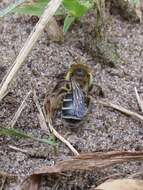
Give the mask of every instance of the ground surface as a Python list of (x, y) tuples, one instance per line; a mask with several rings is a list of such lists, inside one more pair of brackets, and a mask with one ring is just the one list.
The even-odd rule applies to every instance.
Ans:
[[(56, 76), (67, 69), (73, 62), (73, 58), (69, 52), (70, 51), (74, 57), (79, 57), (93, 68), (94, 83), (100, 85), (104, 94), (104, 98), (99, 96), (94, 96), (95, 100), (106, 100), (122, 106), (129, 109), (140, 113), (136, 100), (134, 89), (136, 86), (140, 93), (143, 93), (143, 55), (142, 51), (143, 45), (143, 25), (130, 23), (121, 19), (119, 16), (111, 16), (111, 25), (108, 29), (109, 38), (117, 45), (117, 50), (122, 59), (126, 63), (117, 64), (115, 69), (107, 66), (103, 67), (94, 59), (81, 50), (77, 44), (85, 38), (88, 32), (88, 21), (92, 20), (92, 17), (85, 18), (80, 25), (75, 25), (67, 35), (65, 41), (62, 45), (50, 42), (46, 31), (19, 71), (11, 85), (11, 91), (3, 100), (0, 104), (0, 125), (4, 126), (10, 122), (22, 101), (25, 96), (31, 88), (32, 83), (35, 82), (36, 90), (41, 106), (47, 90), (51, 89), (56, 80)], [(143, 150), (143, 130), (141, 122), (126, 116), (114, 110), (95, 104), (84, 126), (80, 126), (77, 130), (73, 131), (63, 127), (62, 123), (60, 119), (56, 122), (55, 127), (66, 139), (70, 141), (79, 152), (101, 151), (114, 150)], [(0, 170), (14, 174), (19, 174), (21, 178), (40, 166), (51, 165), (58, 160), (62, 160), (72, 155), (71, 151), (63, 144), (59, 140), (55, 150), (52, 146), (36, 142), (29, 140), (25, 140), (7, 137), (0, 137)], [(7, 70), (12, 64), (18, 54), (29, 34), (35, 24), (36, 20), (27, 16), (21, 16), (16, 15), (8, 17), (1, 21), (0, 28), (0, 80), (1, 82)], [(143, 170), (143, 163), (139, 162), (129, 163), (131, 164), (118, 165), (98, 172), (69, 174), (58, 179), (52, 183), (45, 181), (41, 190), (60, 189), (87, 189), (93, 184), (98, 184), (102, 178), (112, 174), (119, 173), (126, 175), (141, 171)], [(31, 96), (27, 101), (27, 105), (14, 127), (27, 133), (40, 138), (46, 136), (40, 127), (37, 115), (38, 112)], [(43, 150), (47, 154), (45, 158), (32, 158), (25, 154), (12, 150), (8, 145), (13, 145), (23, 149), (39, 151)], [(12, 182), (6, 184), (5, 189), (15, 189), (15, 184)], [(55, 184), (54, 188), (51, 187)]]

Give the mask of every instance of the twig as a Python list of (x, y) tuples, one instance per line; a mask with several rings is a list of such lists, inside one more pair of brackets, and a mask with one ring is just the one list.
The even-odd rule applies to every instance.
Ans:
[(16, 151), (20, 152), (28, 156), (36, 158), (46, 158), (50, 156), (48, 155), (52, 152), (49, 150), (49, 147), (48, 149), (44, 148), (35, 149), (31, 148), (33, 149), (23, 149), (10, 145), (8, 145), (9, 148)]
[(110, 107), (115, 109), (125, 114), (133, 117), (142, 121), (143, 121), (143, 116), (137, 113), (124, 108), (120, 106), (114, 104), (110, 102), (107, 102), (99, 101), (97, 102), (107, 107)]
[(8, 147), (16, 151), (18, 151), (24, 153), (28, 153), (28, 151), (24, 149), (19, 148), (11, 145), (8, 145)]
[(17, 111), (14, 116), (9, 125), (12, 129), (13, 128), (19, 117), (22, 111), (25, 107), (26, 105), (26, 101), (30, 95), (32, 91), (29, 91), (23, 100)]
[(42, 129), (47, 132), (48, 131), (48, 127), (47, 126), (46, 121), (41, 108), (39, 103), (38, 98), (36, 94), (36, 92), (33, 88), (33, 99), (39, 112), (38, 117), (40, 123), (41, 129)]
[(143, 99), (142, 101), (139, 95), (136, 87), (134, 88), (135, 92), (137, 101), (140, 108), (143, 113)]
[(32, 31), (24, 45), (16, 59), (14, 63), (5, 76), (1, 84), (0, 89), (0, 101), (1, 101), (4, 95), (7, 90), (9, 83), (10, 83), (17, 72), (33, 47), (41, 35), (45, 27), (48, 23), (49, 21), (55, 13), (56, 11), (59, 7), (62, 2), (62, 0), (51, 0), (48, 4), (48, 5), (44, 12), (40, 18), (40, 19)]
[(68, 146), (70, 150), (75, 154), (73, 155), (77, 155), (75, 156), (79, 155), (79, 154), (75, 148), (71, 145), (69, 141), (68, 141), (63, 137), (56, 131), (51, 123), (53, 122), (49, 121), (48, 123), (49, 125), (50, 131), (61, 141)]
[(7, 95), (9, 92), (9, 90), (8, 90), (4, 92), (2, 96), (2, 100), (6, 95), (7, 97)]

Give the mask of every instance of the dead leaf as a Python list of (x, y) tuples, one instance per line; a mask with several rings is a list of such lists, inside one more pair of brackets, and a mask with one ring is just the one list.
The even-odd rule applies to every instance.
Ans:
[(47, 31), (49, 39), (55, 42), (63, 42), (64, 38), (64, 35), (62, 30), (58, 24), (55, 18), (53, 16), (50, 21), (45, 30)]
[[(124, 162), (136, 160), (136, 161), (143, 160), (143, 152), (135, 151), (137, 152), (126, 152), (128, 151), (121, 152), (117, 152), (113, 151), (111, 152), (107, 152), (105, 153), (101, 152), (82, 154), (80, 155), (75, 157), (71, 157), (71, 159), (63, 161), (58, 162), (56, 165), (52, 166), (45, 166), (40, 168), (27, 177), (26, 181), (30, 179), (31, 180), (31, 184), (33, 184), (34, 176), (40, 177), (42, 175), (46, 175), (59, 174), (63, 172), (72, 171), (76, 171), (83, 170), (81, 171), (88, 170), (95, 170), (105, 168), (115, 164), (123, 163)], [(33, 190), (39, 190), (37, 189), (30, 189)]]
[(143, 190), (143, 180), (127, 179), (118, 179), (114, 180), (110, 180), (103, 183), (94, 189), (97, 190), (99, 189), (104, 190)]

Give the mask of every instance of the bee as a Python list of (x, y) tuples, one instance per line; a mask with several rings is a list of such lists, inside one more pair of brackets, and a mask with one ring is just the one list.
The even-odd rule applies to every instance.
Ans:
[(50, 98), (46, 99), (45, 104), (45, 110), (47, 114), (51, 119), (51, 120), (55, 120), (54, 119), (58, 110), (61, 111), (61, 115), (63, 120), (69, 123), (73, 124), (81, 122), (85, 117), (87, 115), (90, 99), (88, 95), (88, 94), (92, 88), (92, 82), (93, 78), (92, 75), (91, 70), (88, 65), (81, 63), (78, 63), (71, 65), (70, 69), (67, 72), (64, 80), (59, 82), (55, 87), (52, 92)]

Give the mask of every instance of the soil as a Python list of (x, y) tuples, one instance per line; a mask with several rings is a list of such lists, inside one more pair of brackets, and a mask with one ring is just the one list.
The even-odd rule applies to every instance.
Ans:
[[(89, 25), (94, 23), (94, 18), (89, 14), (78, 23), (75, 23), (66, 36), (64, 44), (58, 44), (50, 41), (45, 31), (36, 45), (15, 77), (10, 86), (10, 91), (6, 97), (0, 103), (0, 122), (1, 126), (6, 126), (10, 122), (25, 96), (32, 89), (33, 82), (41, 105), (42, 107), (45, 95), (50, 90), (56, 82), (58, 74), (66, 71), (74, 61), (74, 58), (80, 58), (92, 67), (94, 78), (94, 84), (101, 86), (104, 96), (103, 97), (94, 93), (92, 95), (95, 100), (99, 100), (110, 101), (114, 103), (136, 112), (142, 114), (138, 106), (134, 89), (136, 87), (142, 96), (143, 92), (143, 25), (138, 23), (130, 23), (124, 20), (118, 15), (110, 15), (110, 26), (107, 31), (109, 39), (116, 44), (117, 50), (123, 62), (117, 63), (115, 68), (104, 65), (104, 66), (91, 56), (86, 53), (83, 49), (79, 47), (78, 43), (84, 41), (87, 34), (90, 36)], [(74, 131), (64, 126), (59, 117), (55, 123), (55, 129), (67, 139), (76, 148), (78, 152), (105, 151), (114, 150), (126, 150), (130, 151), (143, 150), (143, 125), (141, 121), (138, 121), (119, 112), (96, 103), (92, 103), (92, 110), (87, 119), (84, 125), (78, 126)], [(68, 159), (73, 153), (62, 143), (58, 140), (56, 146), (49, 145), (35, 141), (24, 139), (18, 139), (14, 137), (4, 137), (0, 136), (0, 170), (12, 174), (19, 175), (20, 180), (37, 168), (46, 165), (51, 165), (60, 160)], [(0, 21), (0, 80), (1, 82), (7, 71), (12, 64), (37, 21), (35, 17), (14, 15), (6, 17)], [(94, 184), (99, 184), (104, 177), (116, 174), (127, 176), (143, 170), (143, 162), (132, 162), (113, 166), (100, 171), (69, 173), (58, 177), (53, 181), (45, 178), (44, 176), (41, 190), (48, 190), (52, 189), (65, 190), (83, 190), (88, 189)], [(28, 98), (27, 104), (14, 127), (14, 128), (39, 138), (49, 138), (41, 129), (38, 118), (38, 111), (33, 101), (32, 96)], [(39, 152), (45, 153), (41, 157), (32, 156), (10, 149), (9, 144), (25, 150)], [(4, 190), (15, 190), (18, 181), (11, 180), (7, 180)]]

